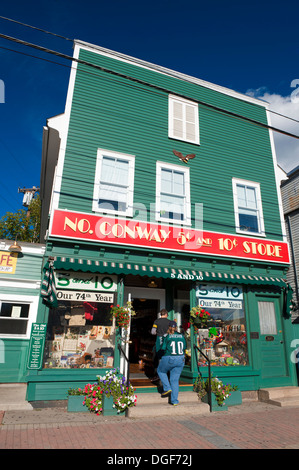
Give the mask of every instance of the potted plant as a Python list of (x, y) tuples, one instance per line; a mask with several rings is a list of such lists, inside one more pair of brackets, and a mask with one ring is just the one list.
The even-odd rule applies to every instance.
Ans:
[(116, 326), (118, 327), (125, 328), (127, 329), (129, 325), (130, 321), (130, 315), (135, 315), (135, 313), (133, 309), (132, 308), (132, 304), (131, 302), (127, 302), (126, 306), (122, 306), (118, 305), (115, 306), (111, 305), (111, 315), (115, 318)]
[[(216, 377), (211, 377), (211, 397), (212, 401), (211, 406), (212, 411), (227, 410), (228, 406), (238, 405), (242, 403), (242, 396), (237, 386), (229, 384), (224, 384), (221, 380)], [(208, 395), (209, 383), (209, 379), (204, 380), (203, 378), (200, 377), (195, 381), (193, 389), (197, 392), (198, 396), (203, 402), (208, 403), (209, 398)]]
[(91, 383), (86, 384), (84, 388), (69, 389), (68, 394), (68, 411), (75, 412), (84, 412), (88, 411), (93, 412), (99, 415), (103, 412), (103, 415), (117, 415), (124, 411), (128, 408), (136, 405), (137, 398), (133, 387), (129, 382), (127, 385), (126, 378), (121, 374), (117, 368), (106, 372), (105, 376), (98, 376), (98, 383), (90, 384)]
[(207, 325), (207, 323), (210, 319), (210, 314), (200, 306), (196, 306), (198, 307), (193, 307), (190, 312), (190, 323), (194, 325), (197, 328), (205, 328)]
[(134, 390), (133, 386), (129, 383), (127, 383), (126, 378), (121, 374), (120, 374), (118, 369), (114, 369), (106, 372), (105, 376), (98, 376), (98, 381), (102, 391), (103, 409), (103, 414), (105, 415), (118, 414), (124, 411), (128, 408), (136, 405), (137, 397)]

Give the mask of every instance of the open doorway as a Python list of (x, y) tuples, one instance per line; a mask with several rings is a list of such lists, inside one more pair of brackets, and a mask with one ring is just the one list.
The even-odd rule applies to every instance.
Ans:
[(156, 299), (135, 298), (133, 301), (133, 308), (136, 313), (137, 314), (131, 318), (131, 326), (130, 339), (131, 343), (129, 348), (130, 374), (142, 374), (150, 378), (154, 376), (153, 357), (153, 349), (156, 337), (151, 334), (151, 329), (156, 318), (160, 307), (160, 301)]

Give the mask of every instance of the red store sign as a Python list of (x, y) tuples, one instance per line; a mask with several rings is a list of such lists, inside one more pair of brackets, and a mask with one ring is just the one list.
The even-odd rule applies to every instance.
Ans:
[(160, 249), (190, 253), (238, 258), (271, 262), (290, 263), (288, 244), (283, 242), (215, 232), (202, 231), (190, 228), (169, 226), (133, 220), (121, 219), (75, 212), (55, 210), (50, 231), (50, 236), (63, 238), (119, 244), (129, 246), (144, 247), (148, 249)]

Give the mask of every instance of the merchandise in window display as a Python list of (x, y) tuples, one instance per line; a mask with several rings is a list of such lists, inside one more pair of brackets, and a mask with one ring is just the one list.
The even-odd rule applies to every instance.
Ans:
[[(229, 328), (214, 327), (202, 329), (198, 329), (197, 334), (197, 345), (210, 360), (212, 366), (241, 366), (248, 365), (247, 342), (246, 331), (245, 333), (244, 325), (230, 325)], [(208, 364), (205, 358), (199, 354), (198, 363), (201, 366), (207, 366)]]
[(93, 303), (81, 305), (77, 302), (64, 301), (59, 303), (58, 308), (50, 311), (49, 318), (47, 336), (44, 355), (44, 368), (66, 368), (70, 369), (87, 368), (110, 368), (114, 366), (115, 325), (108, 314), (109, 308), (108, 304)]

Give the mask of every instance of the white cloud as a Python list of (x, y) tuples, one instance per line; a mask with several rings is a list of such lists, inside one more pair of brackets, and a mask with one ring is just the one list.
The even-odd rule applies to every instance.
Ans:
[[(289, 96), (284, 97), (278, 94), (272, 94), (267, 91), (266, 87), (262, 87), (255, 90), (248, 90), (246, 94), (265, 101), (270, 105), (269, 109), (284, 116), (292, 118), (299, 121), (299, 91), (297, 87), (291, 92)], [(299, 165), (299, 139), (289, 137), (277, 132), (273, 132), (274, 141), (276, 150), (277, 162), (287, 173)], [(270, 113), (271, 125), (274, 127), (293, 134), (299, 136), (299, 123), (283, 117), (273, 113)], [(294, 86), (298, 85), (294, 82)]]

